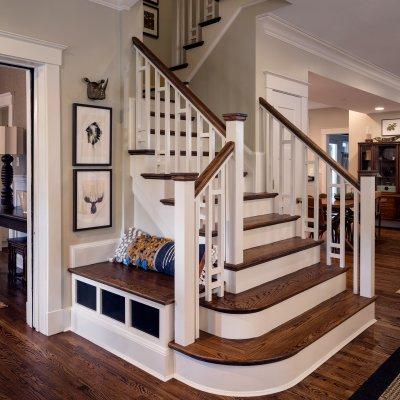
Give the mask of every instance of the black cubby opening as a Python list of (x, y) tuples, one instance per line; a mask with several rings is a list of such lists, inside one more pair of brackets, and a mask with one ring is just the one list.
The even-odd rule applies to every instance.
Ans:
[(159, 309), (155, 308), (139, 302), (131, 300), (131, 309), (132, 327), (151, 335), (159, 338)]
[(120, 322), (125, 324), (125, 299), (124, 297), (102, 289), (102, 311), (101, 309), (102, 314)]
[(78, 280), (76, 282), (76, 302), (81, 305), (90, 309), (96, 311), (96, 307), (97, 303), (96, 298), (96, 287), (94, 286)]

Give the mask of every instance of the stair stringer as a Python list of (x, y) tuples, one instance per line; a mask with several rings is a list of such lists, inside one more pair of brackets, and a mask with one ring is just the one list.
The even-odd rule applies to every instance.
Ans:
[(188, 385), (200, 390), (218, 395), (237, 397), (248, 397), (268, 395), (289, 389), (299, 383), (351, 341), (376, 322), (375, 317), (375, 303), (372, 303), (301, 351), (293, 356), (279, 361), (258, 365), (236, 365), (218, 364), (199, 360), (174, 351), (175, 363), (175, 378)]
[(170, 193), (172, 185), (171, 181), (159, 180), (152, 180), (144, 179), (140, 174), (154, 171), (155, 156), (143, 155), (136, 155), (131, 157), (130, 166), (130, 172), (132, 179), (132, 187), (134, 198), (134, 222), (136, 227), (150, 234), (174, 239), (174, 214), (169, 207), (165, 206), (160, 203), (160, 199), (167, 197)]

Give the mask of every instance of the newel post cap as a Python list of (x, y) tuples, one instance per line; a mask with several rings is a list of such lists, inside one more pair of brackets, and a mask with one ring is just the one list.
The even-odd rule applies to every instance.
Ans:
[(247, 114), (243, 113), (232, 113), (228, 114), (223, 114), (223, 117), (225, 121), (239, 121), (243, 122), (246, 121), (247, 117)]
[(171, 173), (171, 179), (174, 181), (179, 181), (183, 182), (196, 181), (199, 175), (198, 173)]
[(377, 177), (379, 176), (379, 172), (376, 170), (359, 170), (358, 173), (360, 178), (363, 177)]

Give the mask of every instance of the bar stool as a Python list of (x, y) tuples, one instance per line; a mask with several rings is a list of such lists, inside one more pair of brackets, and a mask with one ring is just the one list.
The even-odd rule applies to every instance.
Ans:
[[(26, 286), (27, 278), (27, 237), (22, 237), (20, 238), (14, 238), (8, 239), (8, 277), (9, 283), (15, 284), (18, 276), (20, 276), (22, 280), (23, 285)], [(23, 262), (23, 270), (22, 275), (17, 276), (17, 257), (18, 253), (22, 258)]]

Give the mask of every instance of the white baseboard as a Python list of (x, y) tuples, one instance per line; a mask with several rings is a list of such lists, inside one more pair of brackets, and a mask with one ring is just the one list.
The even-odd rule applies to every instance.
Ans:
[(40, 332), (48, 336), (60, 333), (66, 331), (70, 329), (71, 321), (71, 311), (70, 307), (61, 309), (47, 313), (47, 322), (48, 320), (47, 332)]

